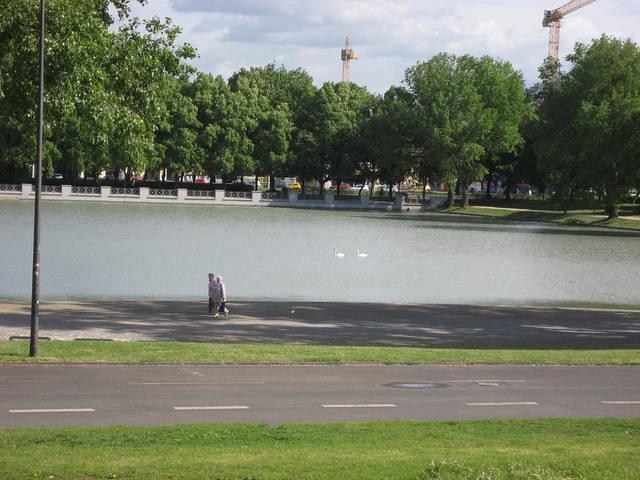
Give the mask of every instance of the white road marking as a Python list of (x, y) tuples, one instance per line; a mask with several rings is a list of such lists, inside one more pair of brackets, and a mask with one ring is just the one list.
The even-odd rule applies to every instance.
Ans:
[(174, 410), (181, 411), (187, 411), (208, 410), (245, 410), (251, 408), (247, 406), (179, 406), (177, 407), (173, 407)]
[(485, 379), (471, 379), (467, 380), (450, 380), (432, 381), (432, 383), (526, 383), (526, 380), (507, 380)]
[(478, 382), (478, 385), (483, 386), (492, 386), (496, 387), (501, 385), (499, 383), (491, 382)]
[(321, 406), (324, 408), (388, 408), (397, 407), (397, 405), (393, 404), (327, 404)]
[(70, 409), (10, 409), (8, 413), (76, 413), (91, 412), (95, 412), (95, 410), (90, 408), (78, 408), (74, 409), (68, 408)]
[(603, 404), (612, 405), (640, 405), (640, 401), (602, 401), (601, 403)]
[(225, 381), (221, 382), (156, 382), (134, 382), (128, 383), (128, 385), (135, 386), (160, 386), (164, 385), (185, 386), (201, 386), (224, 385), (254, 385), (265, 384), (265, 381), (230, 381), (224, 382)]
[(539, 405), (538, 402), (485, 402), (481, 403), (480, 401), (476, 403), (466, 403), (467, 406), (532, 406)]

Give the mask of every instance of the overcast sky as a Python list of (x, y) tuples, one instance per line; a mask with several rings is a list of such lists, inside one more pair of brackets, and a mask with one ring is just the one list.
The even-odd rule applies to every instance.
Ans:
[[(529, 85), (537, 80), (537, 69), (548, 53), (548, 30), (541, 26), (544, 9), (558, 8), (564, 0), (223, 0), (149, 0), (147, 6), (134, 8), (134, 14), (143, 17), (155, 16), (170, 17), (183, 29), (182, 39), (198, 48), (199, 58), (193, 62), (200, 70), (227, 77), (242, 67), (261, 66), (271, 62), (290, 68), (301, 67), (311, 74), (317, 86), (326, 81), (339, 81), (341, 77), (340, 51), (346, 34), (359, 57), (351, 66), (351, 80), (381, 94), (390, 86), (401, 82), (406, 68), (443, 51), (459, 54), (490, 55), (509, 61), (522, 72)], [(604, 33), (640, 42), (640, 0), (598, 0), (565, 18), (561, 34), (560, 52), (562, 57), (571, 51), (575, 42), (588, 42)]]

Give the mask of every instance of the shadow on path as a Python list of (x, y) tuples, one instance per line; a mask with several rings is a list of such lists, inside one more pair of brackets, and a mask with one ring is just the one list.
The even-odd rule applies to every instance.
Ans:
[[(88, 338), (135, 340), (168, 340), (209, 342), (278, 343), (479, 348), (585, 349), (612, 348), (640, 348), (640, 312), (634, 312), (548, 308), (502, 307), (451, 305), (401, 305), (357, 303), (287, 302), (239, 302), (228, 305), (232, 312), (229, 317), (214, 318), (207, 313), (207, 304), (202, 302), (162, 301), (111, 301), (107, 302), (60, 302), (42, 303), (40, 319), (40, 335), (63, 339)], [(0, 338), (29, 334), (30, 305), (26, 303), (0, 303)]]

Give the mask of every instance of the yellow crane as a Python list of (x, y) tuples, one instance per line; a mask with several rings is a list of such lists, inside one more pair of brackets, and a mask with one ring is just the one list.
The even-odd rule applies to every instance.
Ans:
[(545, 10), (543, 21), (543, 27), (550, 27), (549, 46), (549, 56), (558, 62), (559, 56), (559, 48), (560, 22), (565, 16), (594, 2), (596, 0), (573, 0), (554, 10)]
[(343, 48), (341, 51), (341, 59), (343, 64), (342, 73), (342, 82), (346, 84), (350, 82), (350, 61), (359, 59), (357, 55), (351, 47), (349, 42), (349, 38), (347, 35), (345, 38), (345, 43)]

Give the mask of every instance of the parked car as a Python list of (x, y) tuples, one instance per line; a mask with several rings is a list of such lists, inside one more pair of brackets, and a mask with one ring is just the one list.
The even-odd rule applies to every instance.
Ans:
[(281, 179), (275, 181), (275, 188), (287, 188), (288, 186), (287, 182), (285, 180)]
[(296, 182), (289, 185), (288, 188), (291, 190), (301, 190), (301, 186), (300, 184)]
[(358, 185), (353, 185), (350, 190), (356, 192), (357, 194), (361, 190), (364, 192), (368, 192), (369, 190), (369, 186), (367, 185), (360, 184)]
[(63, 174), (58, 173), (54, 173), (53, 176), (54, 179), (59, 180), (63, 180), (64, 178)]

